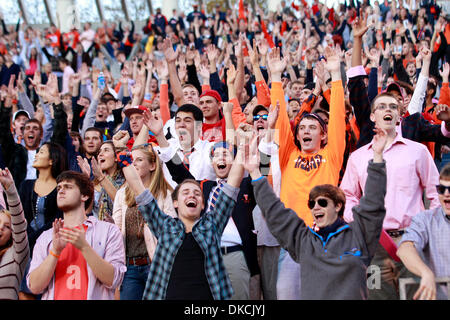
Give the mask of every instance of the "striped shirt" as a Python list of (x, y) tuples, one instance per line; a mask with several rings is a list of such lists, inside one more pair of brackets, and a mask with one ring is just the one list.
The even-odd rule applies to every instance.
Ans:
[[(166, 298), (166, 293), (174, 261), (186, 235), (185, 227), (180, 219), (168, 216), (160, 210), (150, 191), (146, 190), (135, 199), (141, 212), (149, 227), (158, 240), (157, 248), (150, 269), (145, 290), (143, 296), (143, 300), (162, 300)], [(217, 200), (214, 210), (204, 213), (192, 228), (192, 235), (205, 255), (205, 273), (209, 283), (214, 300), (222, 300), (231, 298), (233, 290), (225, 268), (220, 250), (220, 241), (222, 234), (235, 206), (239, 188), (235, 188), (225, 183)]]
[(27, 234), (27, 224), (17, 191), (13, 183), (6, 192), (9, 209), (11, 216), (11, 227), (12, 245), (4, 254), (0, 259), (0, 300), (18, 300), (18, 296), (20, 285), (29, 257), (29, 250)]

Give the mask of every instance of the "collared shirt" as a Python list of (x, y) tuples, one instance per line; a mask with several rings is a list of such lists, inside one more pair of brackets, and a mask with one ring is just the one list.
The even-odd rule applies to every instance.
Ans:
[[(347, 73), (350, 104), (354, 107), (356, 122), (360, 131), (360, 136), (356, 147), (358, 148), (367, 144), (371, 141), (374, 135), (374, 124), (370, 119), (370, 115), (371, 111), (367, 88), (362, 77), (365, 73), (363, 66), (357, 66), (349, 69)], [(429, 122), (419, 113), (415, 113), (403, 118), (401, 122), (401, 131), (403, 137), (417, 142), (429, 141), (443, 143), (449, 143), (450, 132), (446, 130), (445, 122), (442, 122), (441, 125), (433, 125)]]
[(34, 162), (37, 150), (27, 150), (28, 158), (27, 165), (27, 169), (26, 180), (33, 180), (37, 179), (37, 170), (32, 166)]
[[(400, 244), (407, 241), (413, 242), (415, 247), (420, 254), (424, 257), (424, 261), (434, 273), (436, 278), (443, 277), (450, 277), (450, 252), (449, 248), (450, 240), (450, 220), (446, 216), (441, 206), (430, 210), (422, 211), (413, 217), (411, 223), (403, 235)], [(443, 293), (438, 291), (438, 298)]]
[[(403, 229), (409, 226), (412, 217), (425, 208), (422, 199), (423, 190), (427, 191), (425, 196), (431, 201), (430, 208), (440, 207), (436, 186), (439, 182), (439, 174), (432, 158), (425, 146), (416, 142), (403, 138), (398, 133), (392, 144), (384, 150), (383, 157), (386, 161), (387, 179), (387, 191), (385, 199), (386, 215), (383, 225), (383, 229)], [(353, 220), (351, 208), (358, 204), (363, 192), (367, 177), (367, 165), (363, 165), (373, 158), (372, 142), (355, 151), (350, 155), (345, 174), (341, 186), (346, 196), (346, 201), (344, 217), (348, 221)]]
[[(232, 217), (230, 217), (222, 235), (221, 240), (221, 247), (225, 247), (238, 245), (242, 245), (242, 240), (239, 234), (239, 232), (234, 221)], [(217, 180), (217, 186), (212, 189), (210, 195), (209, 199), (207, 204), (209, 209), (211, 204), (212, 198), (217, 188), (219, 188), (222, 183), (222, 185), (221, 190), (227, 181), (227, 179), (218, 179), (217, 177), (216, 182)]]
[[(91, 215), (83, 224), (88, 227), (86, 231), (86, 240), (93, 249), (100, 257), (113, 266), (114, 270), (114, 278), (111, 286), (107, 286), (99, 281), (88, 264), (88, 289), (87, 300), (114, 300), (115, 289), (121, 285), (125, 273), (127, 269), (125, 265), (125, 253), (123, 240), (121, 232), (117, 226), (111, 223), (100, 221)], [(38, 239), (35, 245), (29, 271), (27, 275), (27, 284), (29, 288), (29, 279), (30, 273), (40, 266), (47, 257), (52, 246), (53, 227), (43, 233)], [(54, 274), (48, 286), (43, 292), (42, 300), (54, 300), (55, 279)]]
[[(185, 227), (181, 219), (170, 217), (161, 211), (151, 193), (147, 190), (135, 198), (138, 207), (152, 232), (158, 240), (157, 248), (149, 272), (146, 287), (143, 296), (144, 300), (160, 300), (165, 299), (173, 264), (178, 251), (182, 244), (186, 234)], [(215, 209), (204, 214), (197, 220), (192, 229), (192, 235), (202, 250), (205, 256), (205, 273), (210, 285), (211, 292), (215, 300), (229, 299), (233, 295), (233, 290), (225, 268), (220, 250), (220, 245), (219, 241), (226, 224), (234, 209), (239, 189), (225, 184), (217, 200)]]
[[(194, 150), (188, 157), (189, 161), (189, 170), (192, 175), (197, 180), (202, 180), (206, 179), (211, 180), (216, 180), (216, 175), (211, 163), (210, 154), (213, 143), (211, 142), (199, 139), (193, 146)], [(166, 162), (170, 161), (174, 156), (176, 152), (181, 160), (184, 158), (183, 152), (178, 139), (169, 139), (169, 147), (163, 148), (159, 147), (155, 147), (155, 150), (157, 150), (161, 161)]]

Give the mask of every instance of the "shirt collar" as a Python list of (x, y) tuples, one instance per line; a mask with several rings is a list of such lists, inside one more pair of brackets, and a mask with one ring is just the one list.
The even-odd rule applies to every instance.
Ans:
[[(396, 136), (392, 142), (384, 151), (386, 151), (390, 149), (393, 146), (398, 143), (406, 144), (405, 138), (403, 137), (402, 136), (398, 129), (399, 126), (397, 126), (396, 131), (397, 132)], [(368, 148), (370, 149), (372, 148), (373, 140), (372, 140), (369, 145)]]

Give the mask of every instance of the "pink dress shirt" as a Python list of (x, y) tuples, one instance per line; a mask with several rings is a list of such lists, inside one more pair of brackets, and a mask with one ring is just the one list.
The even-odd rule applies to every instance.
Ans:
[[(383, 225), (384, 230), (401, 229), (408, 227), (413, 216), (424, 210), (424, 206), (422, 198), (424, 190), (426, 196), (430, 201), (430, 209), (440, 207), (436, 186), (439, 182), (439, 173), (429, 152), (424, 145), (404, 138), (398, 133), (392, 144), (384, 150), (383, 156), (386, 161), (387, 181), (387, 192), (385, 198), (386, 215)], [(363, 192), (367, 177), (367, 165), (369, 160), (373, 158), (372, 142), (355, 151), (350, 155), (344, 177), (340, 186), (346, 196), (346, 201), (344, 217), (348, 222), (353, 220), (351, 208), (358, 204)]]
[[(114, 300), (115, 289), (121, 285), (125, 273), (127, 269), (125, 263), (125, 252), (123, 239), (120, 229), (114, 224), (98, 220), (91, 215), (84, 223), (88, 227), (86, 231), (86, 239), (89, 244), (100, 257), (109, 263), (114, 267), (114, 278), (111, 287), (107, 286), (98, 280), (88, 264), (88, 291), (87, 300)], [(27, 284), (29, 287), (29, 277), (31, 272), (41, 265), (41, 264), (49, 254), (49, 251), (52, 247), (53, 227), (50, 230), (44, 231), (38, 239), (34, 248), (29, 271), (27, 275)], [(42, 294), (42, 300), (54, 300), (54, 295), (55, 277), (53, 276), (48, 286)]]

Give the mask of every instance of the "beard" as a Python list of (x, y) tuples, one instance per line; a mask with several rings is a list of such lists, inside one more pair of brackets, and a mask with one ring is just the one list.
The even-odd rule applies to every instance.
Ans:
[[(81, 203), (81, 198), (80, 201), (75, 201), (70, 203), (66, 203), (60, 204), (58, 200), (57, 203), (57, 205), (59, 209), (63, 212), (68, 212), (73, 210), (79, 207)], [(84, 207), (84, 204), (83, 205)]]

